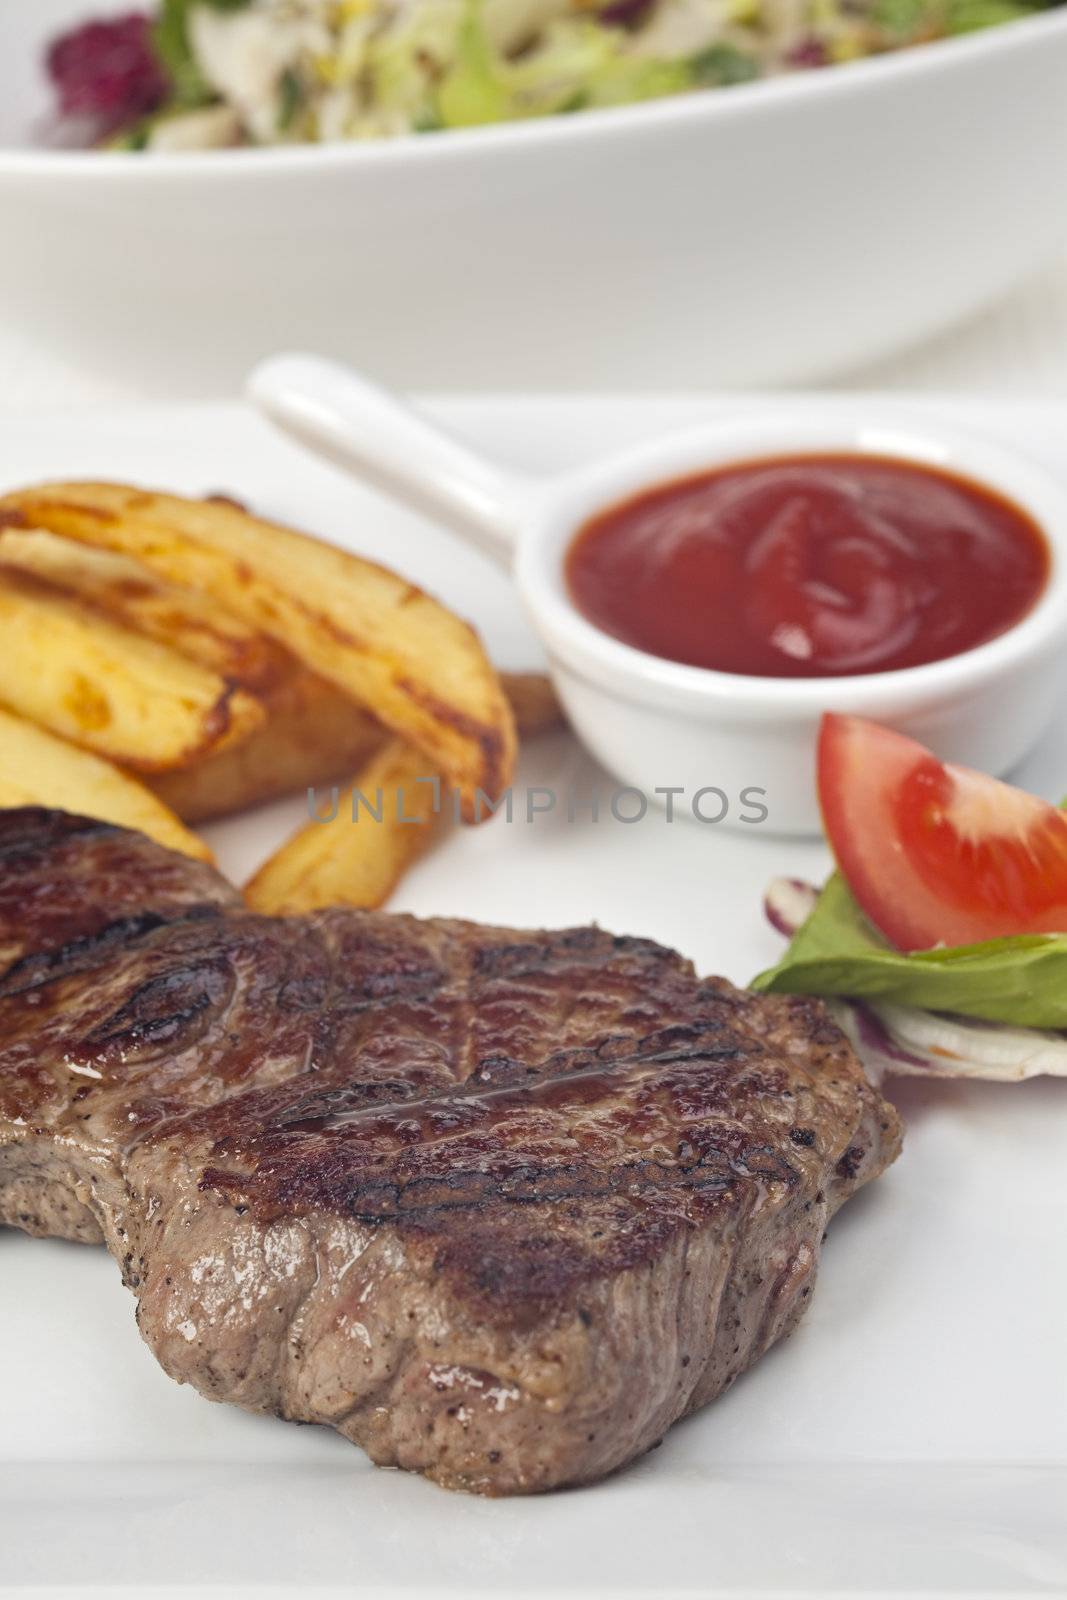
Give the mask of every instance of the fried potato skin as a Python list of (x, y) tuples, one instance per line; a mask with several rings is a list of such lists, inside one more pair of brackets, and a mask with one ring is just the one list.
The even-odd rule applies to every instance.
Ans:
[[(428, 771), (425, 755), (409, 743), (379, 733), (377, 744), (368, 754), (351, 783), (338, 793), (335, 815), (328, 821), (310, 821), (275, 852), (245, 886), (245, 899), (252, 909), (268, 914), (291, 914), (341, 905), (373, 910), (386, 903), (407, 871), (439, 836), (451, 810), (440, 776)], [(541, 674), (502, 674), (501, 682), (514, 710), (520, 734), (534, 736), (562, 725), (562, 712), (550, 682)], [(335, 773), (326, 773), (316, 782), (328, 782)], [(238, 760), (240, 750), (223, 759)], [(269, 723), (261, 738), (269, 738)]]
[(213, 862), (213, 855), (206, 843), (189, 830), (146, 788), (102, 759), (7, 711), (0, 710), (0, 807), (7, 808), (31, 804), (68, 811), (139, 830), (167, 848), (202, 861)]
[(426, 771), (426, 755), (405, 741), (391, 738), (367, 761), (351, 785), (339, 794), (336, 810), (330, 820), (310, 821), (292, 837), (252, 876), (243, 893), (252, 910), (274, 915), (299, 913), (339, 905), (371, 909), (383, 905), (412, 863), (429, 847), (444, 817), (440, 788)]
[(223, 608), (219, 602), (194, 590), (163, 583), (135, 559), (54, 535), (42, 529), (8, 528), (0, 539), (0, 573), (14, 573), (39, 582), (170, 648), (254, 693), (270, 691), (285, 674), (290, 661), (287, 654), (261, 632)]
[(390, 737), (375, 718), (325, 680), (300, 670), (266, 696), (267, 723), (243, 742), (184, 769), (150, 778), (150, 788), (185, 821), (194, 824), (239, 812), (335, 780), (344, 779), (363, 764)]
[(541, 672), (504, 672), (500, 674), (502, 687), (511, 705), (520, 739), (532, 738), (566, 727), (566, 718), (550, 678)]
[(164, 645), (132, 631), (33, 580), (7, 573), (0, 582), (0, 635), (5, 669), (0, 680), (0, 701), (11, 710), (96, 753), (140, 772), (177, 768), (247, 736), (265, 720), (260, 702), (233, 683)]
[[(178, 771), (148, 778), (149, 786), (186, 822), (194, 825), (229, 815), (320, 785), (346, 780), (391, 737), (376, 718), (323, 679), (300, 670), (264, 697), (268, 721), (244, 742)], [(501, 674), (501, 683), (512, 706), (520, 738), (535, 737), (563, 726), (563, 714), (548, 678), (540, 674)]]
[(169, 582), (199, 588), (286, 647), (310, 668), (374, 711), (382, 722), (417, 746), (460, 792), (468, 819), (479, 815), (478, 792), (494, 798), (510, 783), (516, 751), (515, 723), (497, 678), (473, 630), (418, 589), (380, 566), (224, 503), (187, 500), (113, 484), (63, 483), (15, 492), (0, 500), (0, 526), (43, 527), (56, 534), (136, 558)]

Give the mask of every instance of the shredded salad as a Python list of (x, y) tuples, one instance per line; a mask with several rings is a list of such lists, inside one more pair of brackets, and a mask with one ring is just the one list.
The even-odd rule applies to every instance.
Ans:
[(1045, 8), (1046, 0), (164, 0), (154, 11), (87, 23), (52, 44), (47, 65), (56, 89), (62, 141), (110, 148), (168, 150), (378, 138), (615, 106), (849, 61), (1009, 21)]

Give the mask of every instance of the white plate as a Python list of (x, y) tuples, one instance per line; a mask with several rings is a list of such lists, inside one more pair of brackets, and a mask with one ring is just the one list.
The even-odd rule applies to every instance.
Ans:
[[(378, 1470), (334, 1435), (243, 1415), (169, 1383), (137, 1337), (130, 1300), (103, 1251), (0, 1235), (0, 1584), (115, 1590), (296, 1595), (318, 1590), (406, 1600), (467, 1596), (573, 1597), (990, 1594), (1032, 1595), (1067, 1592), (1067, 1289), (1067, 1084), (1041, 1081), (1019, 1086), (906, 1084), (893, 1089), (909, 1126), (902, 1160), (833, 1223), (813, 1309), (793, 1338), (635, 1467), (598, 1487), (531, 1501), (488, 1502), (448, 1494), (410, 1476)], [(774, 958), (778, 942), (760, 921), (760, 890), (779, 871), (819, 876), (827, 864), (821, 847), (665, 822), (570, 824), (559, 814), (528, 824), (499, 822), (451, 837), (404, 883), (397, 907), (525, 924), (597, 921), (675, 944), (704, 968), (743, 981)], [(220, 488), (393, 562), (474, 615), (502, 664), (534, 665), (537, 654), (503, 578), (472, 555), (298, 454), (237, 408), (9, 423), (0, 437), (0, 483), (53, 475), (110, 474), (196, 492)], [(503, 400), (442, 404), (441, 417), (522, 466), (554, 466), (723, 409), (713, 400)], [(941, 413), (1031, 450), (1063, 472), (1067, 410), (944, 403)], [(300, 801), (213, 830), (225, 866), (244, 874), (302, 812)], [(599, 779), (566, 735), (529, 746), (520, 780), (550, 786)], [(1067, 711), (1022, 778), (1049, 797), (1067, 792)]]

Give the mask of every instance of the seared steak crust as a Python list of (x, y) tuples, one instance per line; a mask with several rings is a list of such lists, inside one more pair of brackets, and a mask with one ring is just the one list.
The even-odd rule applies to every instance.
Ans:
[(714, 1397), (799, 1318), (811, 1289), (822, 1233), (836, 1206), (896, 1156), (900, 1127), (817, 1002), (743, 994), (655, 944), (587, 928), (543, 934), (345, 910), (283, 920), (250, 915), (220, 877), (131, 833), (52, 812), (0, 813), (0, 1219), (37, 1233), (106, 1240), (138, 1298), (139, 1327), (166, 1370), (210, 1397), (336, 1427), (381, 1462), (419, 1470), (445, 1484), (499, 1494), (592, 1480), (650, 1447), (677, 1418)]

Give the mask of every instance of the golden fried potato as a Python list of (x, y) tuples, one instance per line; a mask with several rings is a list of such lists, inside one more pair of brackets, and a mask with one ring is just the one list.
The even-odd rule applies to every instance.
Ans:
[(279, 642), (310, 668), (366, 706), (385, 724), (415, 745), (461, 794), (468, 818), (479, 815), (478, 790), (493, 798), (511, 781), (516, 745), (514, 720), (496, 675), (473, 629), (424, 593), (387, 569), (227, 504), (189, 500), (113, 484), (65, 483), (18, 491), (0, 500), (0, 527), (35, 527), (138, 559), (167, 581), (202, 590)]
[(553, 686), (547, 675), (539, 673), (505, 673), (501, 674), (501, 684), (512, 708), (520, 738), (535, 737), (556, 730), (566, 725), (564, 713)]
[(118, 625), (93, 610), (9, 573), (0, 583), (0, 647), (4, 665), (0, 681), (0, 704), (61, 736), (136, 771), (170, 770), (249, 735), (266, 717), (259, 701), (223, 678), (161, 644)]
[(349, 788), (341, 792), (335, 814), (329, 821), (309, 821), (260, 868), (245, 888), (245, 898), (251, 909), (268, 914), (300, 913), (330, 906), (373, 908), (383, 905), (405, 872), (430, 844), (446, 811), (439, 788), (428, 779), (426, 755), (404, 741), (392, 738), (366, 762)]
[(280, 797), (349, 776), (390, 737), (377, 720), (331, 684), (313, 674), (301, 670), (266, 696), (267, 723), (243, 742), (184, 769), (152, 777), (149, 784), (165, 803), (187, 822), (198, 823), (244, 810)]
[(217, 600), (191, 589), (164, 584), (137, 561), (125, 556), (63, 538), (41, 529), (8, 528), (0, 539), (0, 572), (17, 572), (66, 593), (130, 628), (173, 648), (179, 653), (254, 692), (271, 688), (292, 664), (275, 643), (239, 617), (226, 612)]
[[(263, 697), (268, 721), (248, 739), (179, 771), (149, 777), (149, 785), (185, 822), (196, 824), (225, 816), (292, 794), (349, 777), (391, 736), (373, 716), (323, 679), (301, 670)], [(536, 736), (562, 725), (562, 713), (549, 680), (540, 674), (501, 674), (501, 683), (512, 706), (520, 737)]]
[(144, 787), (102, 759), (60, 739), (19, 717), (0, 709), (0, 808), (34, 804), (84, 815), (140, 831), (167, 848), (206, 862), (214, 860), (210, 849)]

